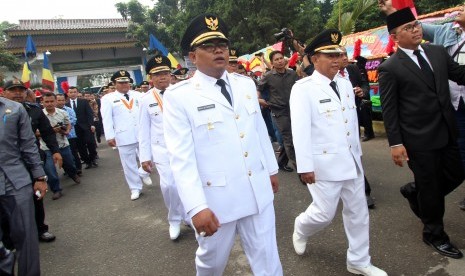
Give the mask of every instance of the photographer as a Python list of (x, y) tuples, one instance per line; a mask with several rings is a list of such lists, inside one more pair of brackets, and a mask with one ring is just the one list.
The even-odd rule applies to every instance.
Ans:
[(288, 166), (288, 161), (295, 165), (295, 157), (294, 148), (292, 140), (289, 101), (291, 89), (294, 84), (298, 79), (298, 77), (295, 71), (286, 68), (286, 63), (284, 59), (284, 55), (279, 51), (274, 51), (269, 54), (269, 58), (272, 66), (272, 70), (265, 74), (263, 78), (259, 82), (257, 89), (260, 94), (267, 90), (269, 91), (269, 99), (266, 103), (273, 113), (272, 116), (283, 139), (284, 150), (281, 151), (277, 161), (280, 169), (291, 173), (294, 169)]
[[(63, 158), (63, 169), (71, 179), (72, 178), (75, 183), (80, 184), (80, 178), (77, 174), (77, 170), (74, 162), (74, 158), (70, 149), (69, 142), (66, 136), (68, 135), (71, 129), (71, 126), (67, 112), (56, 108), (57, 104), (56, 95), (52, 93), (45, 93), (43, 96), (43, 103), (44, 107), (43, 111), (49, 120), (56, 134), (56, 138), (59, 145), (59, 150)], [(46, 158), (44, 168), (49, 178), (48, 183), (53, 193), (52, 199), (59, 199), (62, 195), (59, 178), (56, 169), (52, 160), (50, 151), (42, 139), (40, 142), (40, 147), (46, 154)]]
[[(283, 28), (279, 33), (274, 34), (276, 41), (283, 41), (285, 48), (289, 48), (291, 44), (294, 51), (299, 53), (301, 59), (300, 68), (303, 73), (307, 76), (312, 75), (314, 68), (308, 56), (304, 52), (306, 45), (294, 36), (293, 31), (287, 28)], [(296, 71), (301, 72), (297, 69)]]

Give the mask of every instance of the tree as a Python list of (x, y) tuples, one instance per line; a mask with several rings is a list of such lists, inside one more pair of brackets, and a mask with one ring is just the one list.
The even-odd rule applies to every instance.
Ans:
[(16, 56), (15, 56), (10, 52), (5, 49), (5, 44), (6, 36), (4, 32), (4, 30), (13, 26), (15, 25), (5, 21), (3, 21), (0, 25), (0, 79), (4, 79), (4, 73), (7, 71), (16, 72), (20, 70), (21, 69), (21, 65), (19, 61)]
[(154, 34), (170, 52), (180, 52), (180, 41), (187, 25), (194, 17), (201, 13), (210, 12), (220, 15), (229, 27), (229, 37), (232, 47), (237, 48), (240, 54), (250, 53), (277, 42), (272, 34), (279, 32), (284, 27), (292, 29), (295, 35), (303, 41), (316, 35), (324, 26), (322, 14), (329, 15), (329, 8), (333, 0), (327, 0), (323, 2), (316, 0), (229, 0), (222, 1), (208, 0), (158, 0), (153, 7), (145, 8), (135, 0), (129, 2), (116, 4), (118, 11), (131, 22), (127, 34), (140, 41), (140, 45), (147, 47), (148, 38), (150, 33)]

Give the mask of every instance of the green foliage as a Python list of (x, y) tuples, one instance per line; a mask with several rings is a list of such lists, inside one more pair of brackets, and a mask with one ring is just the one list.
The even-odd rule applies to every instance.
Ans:
[(5, 21), (4, 21), (0, 23), (0, 77), (1, 79), (5, 71), (17, 72), (21, 70), (21, 65), (18, 59), (12, 54), (9, 51), (5, 50), (5, 35), (4, 30), (13, 26), (15, 25)]
[(218, 14), (229, 25), (229, 36), (232, 46), (238, 49), (240, 53), (250, 53), (276, 42), (273, 35), (285, 27), (292, 29), (296, 37), (304, 41), (320, 32), (324, 25), (323, 15), (329, 16), (332, 0), (321, 1), (317, 0), (238, 0), (234, 1), (196, 0), (158, 0), (153, 7), (144, 9), (136, 0), (132, 0), (127, 3), (118, 3), (116, 6), (121, 15), (131, 21), (127, 34), (139, 40), (141, 46), (147, 47), (150, 33), (154, 34), (171, 52), (180, 52), (180, 41), (187, 25), (194, 17), (201, 13), (210, 12)]
[(454, 7), (458, 5), (462, 5), (464, 3), (463, 0), (443, 0), (439, 1), (435, 0), (416, 0), (415, 3), (419, 15), (430, 13), (448, 8)]
[[(273, 35), (285, 27), (290, 28), (298, 39), (308, 42), (323, 29), (332, 27), (339, 28), (339, 7), (341, 7), (341, 31), (345, 34), (371, 29), (385, 24), (385, 16), (377, 9), (377, 0), (234, 0), (164, 0), (154, 1), (153, 7), (145, 7), (136, 0), (132, 0), (126, 3), (119, 3), (115, 5), (122, 16), (131, 22), (128, 29), (128, 35), (137, 39), (142, 47), (148, 47), (149, 33), (153, 34), (172, 52), (180, 53), (180, 41), (187, 25), (196, 15), (207, 12), (217, 13), (229, 26), (229, 36), (232, 46), (238, 49), (240, 54), (253, 52), (276, 42)], [(460, 4), (463, 0), (416, 0), (417, 10), (422, 14), (451, 7)]]

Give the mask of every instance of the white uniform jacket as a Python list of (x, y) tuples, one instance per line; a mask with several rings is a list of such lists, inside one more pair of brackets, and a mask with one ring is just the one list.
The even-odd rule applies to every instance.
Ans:
[(164, 95), (164, 119), (165, 139), (170, 156), (170, 163), (181, 200), (186, 210), (191, 217), (203, 209), (208, 207), (215, 213), (221, 223), (231, 222), (240, 218), (261, 212), (274, 198), (269, 176), (278, 172), (278, 166), (259, 107), (255, 84), (250, 78), (236, 74), (224, 73), (222, 79), (226, 80), (232, 92), (233, 108), (221, 93), (219, 86), (215, 85), (216, 79), (207, 76), (198, 70), (192, 78), (169, 87)]
[(158, 163), (162, 163), (169, 164), (169, 157), (164, 138), (163, 119), (163, 99), (160, 104), (157, 99), (158, 98), (162, 99), (163, 96), (159, 94), (160, 90), (154, 88), (142, 95), (140, 103), (139, 132), (139, 152), (140, 162), (151, 161)]
[(116, 91), (105, 95), (101, 100), (101, 112), (105, 135), (106, 140), (116, 139), (116, 146), (122, 146), (137, 143), (138, 141), (138, 132), (139, 110), (140, 98), (142, 95), (138, 92), (130, 90), (128, 93), (129, 97), (129, 102), (127, 101), (123, 94)]
[(345, 78), (335, 77), (341, 100), (332, 89), (328, 78), (315, 71), (312, 75), (296, 82), (291, 91), (290, 104), (293, 140), (296, 153), (297, 164), (299, 173), (314, 172), (316, 180), (329, 181), (339, 181), (357, 178), (357, 167), (363, 172), (361, 161), (361, 148), (359, 139), (358, 122), (355, 103), (355, 97), (351, 83)]

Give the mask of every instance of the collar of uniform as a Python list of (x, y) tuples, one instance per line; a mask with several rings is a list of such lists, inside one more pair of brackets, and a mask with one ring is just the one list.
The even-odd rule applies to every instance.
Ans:
[(343, 72), (344, 70), (344, 76), (341, 75), (340, 70), (338, 71), (337, 76), (339, 76), (339, 77), (348, 79), (349, 78), (349, 74), (346, 67), (345, 69), (344, 67)]
[(319, 79), (322, 85), (328, 85), (329, 88), (329, 86), (331, 82), (331, 81), (335, 81), (336, 79), (336, 75), (335, 78), (332, 80), (330, 79), (320, 73), (319, 73), (316, 69), (312, 75), (313, 77), (314, 75), (314, 77)]
[[(194, 76), (198, 78), (203, 82), (210, 84), (212, 86), (216, 85), (216, 83), (218, 79), (215, 78), (207, 75), (198, 70), (197, 70)], [(230, 83), (228, 77), (228, 76), (226, 69), (221, 77), (226, 83), (229, 87)]]

